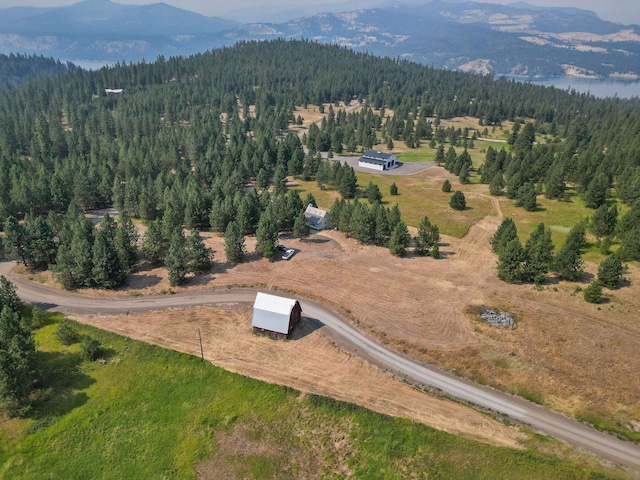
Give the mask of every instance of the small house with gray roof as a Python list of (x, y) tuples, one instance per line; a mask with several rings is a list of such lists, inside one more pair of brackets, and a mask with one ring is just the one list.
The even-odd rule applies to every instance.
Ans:
[(309, 228), (316, 230), (321, 230), (329, 228), (329, 219), (328, 212), (324, 210), (315, 207), (311, 204), (309, 204), (306, 209), (304, 213)]

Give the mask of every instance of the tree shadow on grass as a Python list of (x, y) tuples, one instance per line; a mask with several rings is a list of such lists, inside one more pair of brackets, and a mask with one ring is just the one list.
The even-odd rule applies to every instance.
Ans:
[(622, 279), (619, 284), (619, 288), (631, 287), (632, 286), (632, 282), (626, 277)]
[(89, 397), (83, 391), (95, 383), (94, 379), (79, 369), (82, 359), (80, 352), (47, 352), (37, 351), (37, 360), (41, 370), (41, 378), (39, 382), (39, 394), (33, 404), (33, 408), (30, 417), (37, 421), (65, 415), (74, 409), (85, 404)]

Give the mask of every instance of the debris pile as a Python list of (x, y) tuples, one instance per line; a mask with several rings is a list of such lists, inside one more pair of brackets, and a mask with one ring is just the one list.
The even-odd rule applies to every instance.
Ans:
[(493, 309), (485, 309), (481, 312), (480, 316), (482, 320), (492, 325), (497, 326), (502, 326), (512, 328), (514, 324), (514, 317), (510, 313), (497, 311)]

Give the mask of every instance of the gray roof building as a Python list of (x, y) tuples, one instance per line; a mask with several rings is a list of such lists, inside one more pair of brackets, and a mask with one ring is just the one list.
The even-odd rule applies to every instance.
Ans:
[(396, 159), (396, 155), (379, 151), (371, 150), (366, 150), (363, 154), (358, 163), (360, 167), (373, 169), (382, 171), (397, 167)]
[(309, 204), (306, 209), (304, 214), (308, 225), (311, 229), (317, 230), (321, 230), (329, 228), (329, 219), (328, 212), (312, 206), (312, 204)]

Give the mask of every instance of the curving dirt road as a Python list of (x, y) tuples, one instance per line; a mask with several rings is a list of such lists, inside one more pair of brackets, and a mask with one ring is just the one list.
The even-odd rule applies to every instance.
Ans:
[[(367, 337), (326, 309), (309, 301), (301, 302), (305, 316), (316, 319), (352, 345), (359, 352), (405, 377), (413, 383), (436, 388), (450, 396), (509, 417), (528, 426), (535, 431), (550, 435), (569, 444), (640, 472), (640, 447), (605, 434), (572, 419), (513, 395), (482, 386), (442, 372), (435, 367), (423, 365), (389, 350)], [(92, 297), (75, 293), (61, 291), (51, 287), (10, 275), (14, 263), (0, 263), (0, 274), (10, 277), (17, 288), (18, 294), (22, 300), (38, 305), (42, 308), (67, 314), (86, 315), (120, 315), (128, 313), (199, 306), (227, 305), (252, 303), (257, 291), (247, 289), (207, 290), (184, 292), (173, 295), (114, 298)]]

